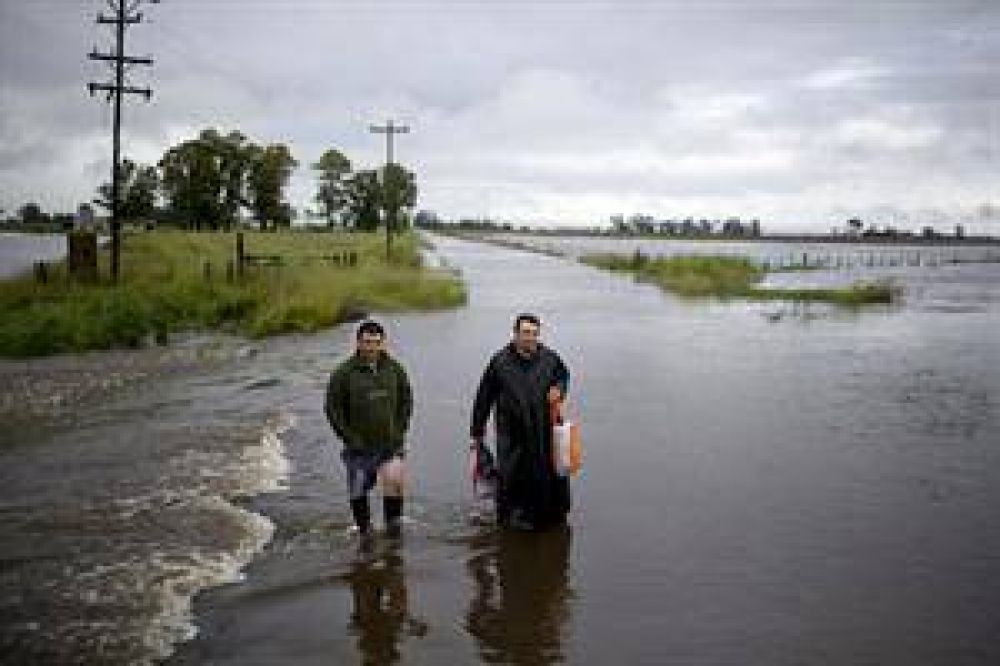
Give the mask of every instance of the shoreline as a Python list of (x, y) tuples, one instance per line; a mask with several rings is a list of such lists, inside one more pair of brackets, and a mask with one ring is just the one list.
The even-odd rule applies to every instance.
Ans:
[[(9, 315), (0, 326), (0, 357), (25, 358), (100, 349), (139, 348), (163, 341), (180, 331), (207, 330), (234, 333), (257, 339), (293, 332), (311, 333), (362, 318), (370, 311), (419, 311), (463, 306), (467, 297), (461, 277), (452, 270), (430, 266), (426, 260), (427, 242), (414, 233), (399, 234), (391, 259), (386, 259), (380, 235), (336, 232), (245, 233), (246, 253), (239, 255), (237, 234), (157, 231), (133, 234), (124, 242), (123, 272), (119, 283), (70, 281), (65, 260), (55, 263), (41, 284), (28, 274), (0, 280), (0, 307)], [(107, 252), (99, 252), (99, 274), (106, 274)]]

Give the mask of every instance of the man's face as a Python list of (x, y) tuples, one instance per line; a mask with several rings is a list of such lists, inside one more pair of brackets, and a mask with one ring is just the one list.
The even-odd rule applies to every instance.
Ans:
[(357, 350), (362, 359), (370, 362), (376, 360), (384, 348), (384, 337), (376, 333), (364, 332), (357, 341)]
[(521, 321), (514, 333), (514, 340), (515, 346), (520, 353), (526, 355), (532, 355), (537, 351), (540, 334), (540, 327), (532, 322)]

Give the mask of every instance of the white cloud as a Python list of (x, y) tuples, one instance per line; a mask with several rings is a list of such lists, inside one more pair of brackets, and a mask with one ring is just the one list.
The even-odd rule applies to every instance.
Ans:
[(833, 91), (867, 86), (889, 75), (891, 70), (868, 60), (864, 58), (847, 58), (832, 66), (821, 69), (810, 74), (801, 80), (800, 84), (803, 88), (825, 91)]
[(872, 116), (846, 119), (839, 123), (834, 132), (836, 141), (845, 146), (858, 146), (866, 148), (902, 151), (930, 147), (943, 137), (942, 129), (932, 123), (914, 118), (912, 113), (892, 113)]

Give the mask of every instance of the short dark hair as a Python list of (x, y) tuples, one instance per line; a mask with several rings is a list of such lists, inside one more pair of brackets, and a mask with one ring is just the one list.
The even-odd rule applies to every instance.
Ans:
[(377, 335), (382, 338), (385, 338), (385, 330), (381, 324), (373, 320), (366, 320), (359, 325), (356, 334), (356, 339), (359, 340), (366, 334), (373, 335)]
[(540, 328), (541, 326), (541, 321), (536, 315), (529, 313), (520, 313), (515, 319), (513, 329), (514, 331), (518, 331), (522, 323), (525, 322), (531, 323)]

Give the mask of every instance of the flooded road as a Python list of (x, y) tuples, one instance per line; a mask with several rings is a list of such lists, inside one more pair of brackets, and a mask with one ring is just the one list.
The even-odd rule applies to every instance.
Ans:
[[(66, 661), (94, 656), (123, 663), (157, 656), (197, 626), (198, 637), (178, 647), (171, 664), (360, 663), (994, 664), (1000, 660), (1000, 449), (1000, 264), (969, 264), (895, 269), (906, 296), (902, 305), (853, 312), (766, 304), (681, 302), (655, 288), (563, 260), (437, 238), (440, 253), (463, 272), (469, 287), (469, 307), (450, 312), (385, 316), (392, 349), (408, 366), (415, 392), (406, 534), (400, 548), (380, 540), (373, 555), (361, 555), (352, 536), (343, 473), (321, 407), (327, 373), (352, 346), (351, 329), (271, 340), (208, 371), (174, 376), (90, 409), (71, 424), (31, 433), (0, 450), (4, 613), (3, 655), (61, 654)], [(507, 535), (470, 522), (465, 450), (471, 397), (487, 357), (507, 340), (513, 315), (533, 309), (544, 321), (543, 335), (571, 367), (570, 409), (583, 424), (585, 456), (568, 531)], [(60, 621), (93, 619), (90, 629), (60, 632)], [(191, 616), (184, 604), (200, 589)]]

